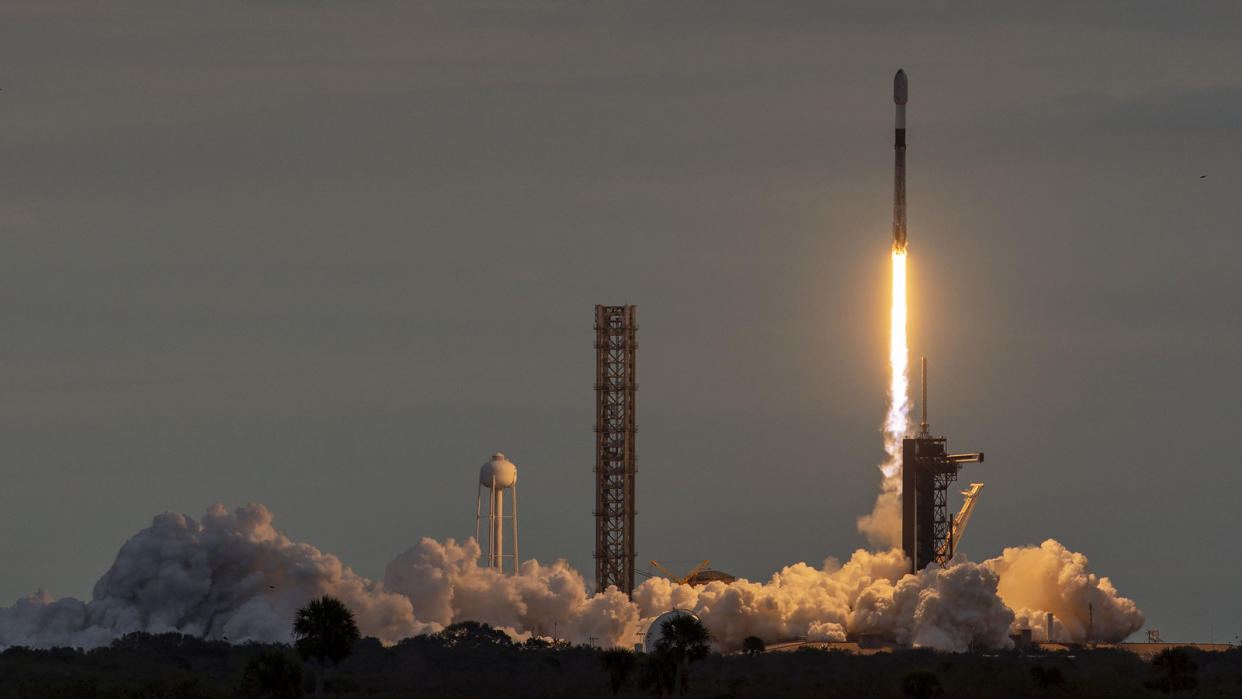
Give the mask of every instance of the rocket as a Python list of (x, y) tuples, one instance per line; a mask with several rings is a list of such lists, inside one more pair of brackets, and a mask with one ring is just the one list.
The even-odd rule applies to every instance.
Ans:
[(905, 181), (905, 106), (907, 102), (907, 77), (904, 70), (898, 70), (894, 78), (895, 128), (895, 174), (893, 236), (893, 252), (898, 253), (905, 253), (907, 246)]

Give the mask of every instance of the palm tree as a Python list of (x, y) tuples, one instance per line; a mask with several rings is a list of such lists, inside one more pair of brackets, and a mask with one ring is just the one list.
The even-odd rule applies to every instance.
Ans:
[(654, 671), (659, 680), (659, 690), (686, 692), (688, 683), (688, 672), (690, 663), (705, 658), (710, 649), (711, 636), (699, 619), (689, 614), (682, 614), (666, 620), (661, 625), (662, 636), (655, 644), (655, 652), (652, 657)]
[(360, 639), (360, 634), (351, 611), (338, 599), (326, 595), (318, 599), (313, 600), (297, 612), (293, 628), (297, 651), (304, 661), (313, 659), (317, 666), (315, 697), (321, 696), (325, 670), (330, 665), (336, 665), (351, 654), (354, 643)]
[(662, 637), (656, 642), (656, 651), (670, 653), (679, 660), (693, 661), (701, 659), (707, 655), (711, 638), (709, 633), (698, 618), (688, 614), (682, 614), (664, 621), (661, 627)]

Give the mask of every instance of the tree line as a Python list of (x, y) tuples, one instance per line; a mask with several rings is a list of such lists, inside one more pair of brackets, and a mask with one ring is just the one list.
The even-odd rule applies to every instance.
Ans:
[(0, 698), (80, 697), (84, 699), (144, 697), (226, 698), (259, 697), (278, 699), (308, 696), (361, 697), (581, 697), (585, 696), (786, 697), (861, 696), (875, 697), (1242, 696), (1242, 649), (1212, 654), (1175, 647), (1146, 663), (1129, 652), (1107, 649), (1079, 649), (1072, 653), (947, 654), (917, 649), (869, 655), (810, 650), (766, 654), (758, 637), (746, 640), (743, 653), (724, 656), (711, 651), (709, 631), (690, 615), (667, 621), (660, 643), (649, 654), (533, 639), (515, 643), (505, 632), (469, 620), (386, 647), (373, 638), (361, 638), (351, 612), (338, 600), (327, 597), (311, 601), (292, 621), (294, 644), (233, 644), (177, 634), (130, 633), (105, 647), (90, 650), (9, 648), (0, 654)]

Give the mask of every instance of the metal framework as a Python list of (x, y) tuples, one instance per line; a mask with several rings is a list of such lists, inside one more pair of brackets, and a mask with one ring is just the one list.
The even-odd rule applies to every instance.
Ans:
[(596, 541), (595, 552), (597, 589), (601, 592), (613, 585), (626, 594), (632, 594), (635, 578), (635, 475), (636, 467), (635, 444), (635, 395), (637, 387), (635, 376), (636, 330), (636, 306), (597, 306), (595, 310), (596, 352), (596, 467)]
[(977, 501), (980, 491), (984, 487), (984, 483), (971, 483), (970, 489), (961, 492), (965, 498), (962, 507), (956, 517), (950, 517), (949, 540), (937, 551), (936, 558), (938, 562), (951, 560), (964, 533), (964, 529), (970, 518)]
[[(497, 568), (504, 572), (506, 558), (512, 565), (512, 571), (515, 576), (519, 572), (520, 562), (518, 551), (516, 494), (516, 482), (510, 488), (498, 488), (494, 476), (490, 485), (479, 483), (477, 492), (475, 540), (481, 545), (484, 539), (480, 538), (482, 521), (487, 520), (487, 567)], [(489, 489), (489, 511), (487, 515), (482, 515), (482, 490), (485, 486)], [(504, 553), (504, 529), (507, 520), (511, 533), (510, 553)], [(504, 514), (504, 494), (507, 489), (510, 493), (511, 514)]]
[(983, 453), (947, 454), (945, 437), (931, 437), (927, 422), (927, 381), (926, 358), (922, 359), (922, 419), (918, 436), (903, 439), (902, 484), (902, 506), (903, 510), (902, 539), (903, 550), (911, 561), (913, 571), (921, 570), (933, 562), (943, 567), (952, 556), (951, 534), (953, 523), (948, 511), (947, 490), (956, 479), (963, 463), (984, 461)]
[(913, 570), (920, 570), (934, 562), (944, 567), (952, 555), (950, 541), (953, 522), (948, 511), (947, 490), (956, 479), (963, 463), (983, 461), (983, 453), (949, 454), (945, 452), (946, 437), (919, 437), (903, 439), (903, 548), (913, 563)]

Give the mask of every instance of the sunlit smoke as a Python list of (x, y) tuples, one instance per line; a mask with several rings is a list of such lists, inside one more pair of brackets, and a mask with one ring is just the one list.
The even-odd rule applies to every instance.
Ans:
[(830, 558), (818, 569), (803, 563), (787, 566), (763, 583), (741, 579), (729, 584), (717, 581), (702, 586), (680, 585), (662, 578), (649, 579), (635, 590), (634, 599), (644, 620), (670, 608), (690, 610), (705, 623), (718, 647), (727, 650), (739, 648), (746, 637), (753, 635), (769, 641), (796, 639), (843, 642), (860, 634), (876, 634), (902, 643), (960, 652), (974, 645), (992, 648), (1007, 647), (1014, 614), (996, 595), (997, 575), (980, 565), (965, 562), (946, 571), (935, 568), (908, 575), (906, 559), (899, 549), (880, 552), (857, 551), (843, 566)]
[(527, 559), (515, 575), (477, 564), (481, 551), (473, 538), (460, 543), (425, 538), (390, 562), (382, 580), (370, 580), (354, 573), (335, 556), (291, 539), (274, 527), (272, 513), (255, 502), (232, 512), (217, 504), (199, 522), (178, 513), (164, 513), (122, 546), (114, 563), (95, 586), (92, 600), (55, 599), (45, 590), (0, 609), (0, 650), (13, 645), (96, 647), (133, 631), (182, 633), (232, 641), (289, 642), (293, 613), (309, 600), (327, 593), (340, 599), (355, 613), (361, 632), (388, 644), (467, 620), (485, 622), (519, 640), (533, 636), (628, 648), (655, 616), (674, 607), (692, 611), (706, 624), (720, 650), (736, 650), (747, 636), (756, 635), (769, 643), (797, 639), (837, 641), (872, 633), (902, 643), (958, 652), (975, 647), (1002, 648), (1017, 628), (1033, 628), (1037, 637), (1046, 637), (1046, 614), (1054, 613), (1053, 639), (1118, 641), (1143, 626), (1143, 616), (1131, 600), (1120, 597), (1110, 581), (1091, 572), (1086, 557), (1050, 540), (1041, 545), (1006, 549), (1002, 556), (976, 564), (957, 557), (946, 570), (934, 565), (911, 575), (902, 550), (856, 551), (844, 565), (830, 559), (818, 568), (802, 563), (787, 566), (764, 581), (713, 582), (697, 587), (655, 577), (636, 588), (632, 600), (614, 587), (592, 595), (582, 575), (561, 559), (546, 565)]
[[(1015, 626), (1031, 628), (1037, 640), (1060, 641), (1120, 640), (1142, 627), (1145, 617), (1132, 600), (1120, 596), (1109, 578), (1091, 573), (1087, 556), (1069, 550), (1059, 542), (1049, 538), (1038, 547), (1031, 546), (1005, 548), (1001, 555), (983, 563), (999, 580), (997, 594), (1016, 614)], [(1050, 638), (1045, 620), (1048, 613), (1054, 614), (1054, 627)]]
[(883, 428), (886, 457), (880, 468), (883, 475), (882, 488), (871, 513), (858, 518), (858, 528), (874, 546), (884, 547), (900, 544), (901, 513), (900, 508), (902, 456), (902, 441), (908, 434), (910, 404), (909, 398), (906, 285), (906, 252), (895, 248), (892, 253), (892, 295), (890, 321), (890, 346), (889, 351), (890, 377), (888, 395), (888, 407)]
[(582, 644), (593, 638), (607, 645), (628, 645), (638, 622), (637, 608), (615, 588), (589, 595), (584, 578), (561, 559), (545, 565), (528, 559), (516, 575), (477, 565), (481, 552), (475, 540), (438, 542), (426, 538), (389, 563), (383, 580), (371, 580), (355, 573), (334, 556), (305, 543), (294, 541), (273, 526), (273, 514), (261, 504), (251, 503), (232, 512), (217, 503), (198, 521), (172, 511), (155, 517), (152, 524), (123, 544), (112, 566), (95, 585), (91, 600), (59, 599), (42, 590), (0, 611), (0, 650), (13, 645), (96, 647), (129, 632), (172, 632), (233, 641), (289, 642), (291, 618), (308, 600), (327, 594), (341, 599), (355, 615), (362, 633), (390, 644), (417, 634), (438, 632), (449, 624), (469, 620), (487, 622), (519, 638), (544, 634)]

